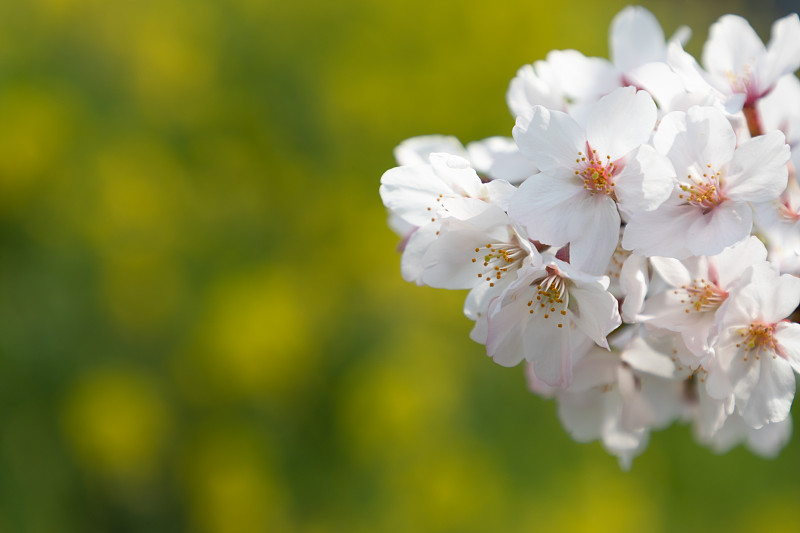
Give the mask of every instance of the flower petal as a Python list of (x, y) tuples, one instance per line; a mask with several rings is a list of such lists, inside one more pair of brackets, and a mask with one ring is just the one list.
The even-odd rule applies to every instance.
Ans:
[(615, 90), (601, 99), (592, 109), (587, 119), (586, 136), (591, 148), (596, 150), (603, 161), (607, 155), (613, 160), (620, 158), (649, 140), (657, 119), (657, 109), (651, 96), (646, 91), (638, 91), (633, 87), (624, 87)]
[(615, 202), (605, 195), (594, 195), (590, 194), (581, 198), (579, 204), (570, 206), (573, 212), (559, 213), (560, 217), (569, 216), (570, 261), (576, 267), (594, 275), (602, 275), (606, 270), (617, 245), (619, 238), (620, 218)]
[(572, 171), (562, 170), (543, 172), (533, 176), (524, 182), (510, 202), (509, 213), (512, 219), (527, 229), (529, 237), (544, 243), (555, 246), (561, 246), (570, 241), (570, 228), (577, 204), (581, 204), (584, 198), (592, 195), (583, 189), (581, 182), (575, 180)]
[(790, 158), (790, 149), (785, 140), (784, 134), (779, 131), (772, 131), (744, 142), (736, 149), (728, 169), (728, 175), (724, 176), (724, 185), (723, 189), (726, 196), (732, 199), (750, 202), (761, 202), (774, 200), (783, 192), (787, 185), (788, 172), (787, 165)]
[(761, 40), (745, 18), (735, 15), (724, 15), (711, 25), (709, 32), (709, 37), (704, 46), (702, 54), (702, 62), (707, 70), (721, 76), (743, 73), (753, 69), (758, 58), (765, 54), (766, 50)]
[(535, 106), (530, 112), (518, 117), (512, 132), (514, 139), (523, 155), (529, 158), (537, 168), (543, 171), (558, 167), (571, 166), (578, 153), (585, 150), (585, 136), (583, 130), (572, 117), (563, 112), (549, 110), (541, 106)]
[(664, 61), (666, 57), (665, 37), (662, 29), (655, 16), (648, 10), (640, 6), (628, 6), (617, 14), (612, 21), (610, 33), (610, 54), (612, 61), (617, 68), (624, 72), (632, 70), (647, 63)]
[(642, 210), (650, 211), (658, 207), (668, 199), (675, 186), (675, 172), (670, 161), (649, 145), (642, 145), (626, 158), (624, 168), (615, 179), (615, 193), (621, 209), (629, 212)]
[(776, 21), (773, 25), (771, 31), (771, 38), (765, 55), (756, 73), (758, 86), (763, 92), (774, 86), (781, 76), (794, 72), (800, 67), (800, 19), (795, 12)]
[(734, 244), (744, 239), (749, 235), (752, 228), (752, 211), (749, 205), (742, 202), (726, 201), (719, 205), (709, 212), (702, 215), (694, 221), (688, 231), (686, 245), (693, 255), (715, 255), (719, 253), (725, 248)]

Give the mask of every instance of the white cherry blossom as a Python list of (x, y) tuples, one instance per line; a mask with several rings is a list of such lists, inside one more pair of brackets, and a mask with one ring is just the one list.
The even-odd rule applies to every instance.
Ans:
[(800, 303), (800, 278), (789, 275), (780, 275), (775, 267), (765, 262), (751, 267), (746, 271), (739, 286), (730, 293), (728, 299), (720, 310), (718, 323), (719, 335), (715, 357), (708, 366), (707, 388), (711, 397), (724, 398), (731, 393), (735, 395), (736, 410), (748, 425), (754, 428), (783, 421), (788, 415), (795, 391), (795, 378), (792, 372), (800, 370), (800, 325), (784, 321)]
[(590, 111), (585, 129), (567, 114), (537, 106), (529, 114), (519, 117), (512, 133), (522, 153), (531, 159), (541, 172), (524, 182), (510, 204), (510, 215), (527, 229), (532, 238), (554, 246), (562, 246), (570, 242), (572, 263), (591, 273), (604, 273), (617, 245), (621, 218), (616, 205), (626, 211), (652, 210), (666, 200), (672, 189), (672, 168), (668, 161), (647, 144), (656, 120), (656, 106), (648, 94), (631, 87), (618, 89), (600, 100)]
[(697, 106), (683, 112), (669, 113), (661, 122), (653, 138), (655, 148), (670, 159), (677, 175), (674, 192), (668, 201), (653, 211), (633, 213), (626, 228), (622, 243), (624, 247), (648, 256), (657, 255), (681, 259), (694, 255), (714, 255), (747, 237), (752, 229), (752, 211), (750, 203), (775, 200), (786, 187), (788, 172), (786, 166), (790, 153), (782, 133), (775, 131), (737, 145), (733, 129), (724, 115), (714, 108)]
[(748, 267), (766, 261), (767, 250), (755, 236), (750, 238), (726, 249), (716, 256), (697, 256), (680, 261), (672, 258), (654, 257), (650, 261), (658, 274), (670, 287), (647, 298), (643, 312), (643, 319), (647, 324), (679, 333), (696, 360), (683, 362), (695, 369), (714, 353), (712, 347), (716, 334), (716, 312), (728, 297), (729, 291), (735, 287), (743, 273)]
[(588, 337), (598, 345), (607, 349), (607, 335), (621, 324), (616, 300), (607, 290), (608, 278), (588, 275), (549, 254), (544, 254), (540, 265), (527, 258), (517, 273), (517, 279), (508, 285), (500, 296), (490, 303), (488, 311), (488, 334), (486, 342), (487, 353), (498, 363), (504, 366), (514, 366), (524, 360), (532, 362), (536, 373), (546, 384), (553, 386), (564, 386), (570, 383), (573, 358), (579, 357), (582, 353), (573, 353), (573, 347), (581, 343), (584, 337)]

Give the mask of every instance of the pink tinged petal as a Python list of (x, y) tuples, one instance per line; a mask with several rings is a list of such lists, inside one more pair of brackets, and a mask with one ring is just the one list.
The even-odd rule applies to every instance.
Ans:
[(723, 186), (724, 194), (731, 199), (750, 202), (762, 202), (777, 199), (786, 188), (788, 175), (787, 164), (790, 158), (790, 147), (786, 144), (784, 134), (776, 130), (746, 141), (739, 146), (734, 154), (728, 169), (727, 175), (723, 176)]
[(787, 322), (782, 322), (776, 325), (774, 337), (780, 347), (781, 355), (786, 357), (792, 368), (796, 372), (800, 373), (800, 324)]
[(723, 76), (727, 73), (741, 74), (754, 67), (758, 58), (765, 54), (766, 50), (761, 40), (745, 18), (734, 15), (724, 15), (709, 28), (709, 37), (704, 46), (702, 56), (703, 65), (710, 71)]
[(610, 35), (610, 56), (615, 66), (623, 72), (627, 72), (646, 63), (664, 61), (666, 57), (665, 37), (662, 29), (655, 16), (645, 8), (638, 6), (628, 6), (617, 14), (612, 21)]
[(719, 253), (725, 248), (745, 239), (749, 235), (752, 228), (752, 210), (748, 204), (741, 202), (726, 201), (696, 219), (688, 230), (686, 245), (693, 255), (715, 255)]
[(760, 363), (761, 368), (760, 375), (757, 385), (753, 389), (751, 394), (742, 413), (745, 422), (753, 428), (759, 428), (768, 423), (776, 423), (785, 420), (789, 414), (795, 391), (795, 378), (790, 365), (781, 358), (771, 359), (763, 356)]
[(518, 117), (512, 133), (521, 153), (532, 161), (535, 166), (544, 171), (558, 167), (570, 167), (574, 165), (578, 152), (585, 151), (585, 136), (582, 129), (573, 118), (565, 113), (549, 110), (541, 106), (536, 106), (530, 112)]
[(573, 280), (574, 286), (569, 289), (570, 298), (568, 314), (580, 330), (593, 340), (597, 345), (608, 349), (607, 335), (617, 328), (621, 323), (616, 298), (596, 283), (586, 283)]
[(552, 74), (566, 95), (575, 100), (595, 99), (614, 90), (621, 85), (621, 77), (619, 72), (612, 63), (603, 58), (587, 57), (575, 50), (555, 50), (548, 53), (547, 58), (547, 64), (552, 68)]
[(591, 196), (583, 187), (582, 183), (574, 179), (574, 174), (567, 169), (559, 172), (543, 172), (532, 177), (524, 182), (510, 202), (509, 211), (511, 218), (525, 228), (531, 238), (553, 246), (562, 246), (570, 240), (569, 228), (575, 205), (581, 203), (583, 198)]
[(642, 145), (632, 154), (625, 158), (625, 165), (622, 171), (615, 178), (615, 194), (621, 209), (625, 211), (651, 211), (665, 202), (670, 196), (675, 186), (675, 172), (670, 161), (649, 145)]
[(774, 86), (781, 76), (794, 72), (800, 67), (800, 19), (795, 12), (778, 20), (772, 25), (771, 38), (767, 48), (767, 52), (758, 68), (756, 75), (759, 89), (763, 92)]
[(657, 109), (651, 96), (644, 91), (638, 91), (633, 87), (624, 87), (615, 90), (601, 99), (593, 108), (588, 117), (586, 128), (586, 137), (592, 149), (596, 150), (601, 160), (610, 155), (611, 160), (617, 160), (649, 140), (657, 119)]
[(755, 236), (751, 236), (742, 242), (727, 248), (713, 258), (709, 258), (709, 263), (713, 264), (717, 277), (717, 284), (721, 287), (726, 288), (740, 279), (744, 271), (750, 266), (767, 260), (767, 250), (763, 243)]
[(505, 180), (515, 183), (519, 183), (538, 171), (534, 163), (520, 152), (513, 138), (503, 137), (491, 137), (480, 141), (472, 142), (467, 145), (470, 160), (478, 171), (487, 175), (494, 180)]
[(659, 208), (650, 212), (641, 212), (633, 215), (625, 227), (622, 242), (622, 247), (645, 256), (663, 256), (681, 259), (692, 255), (686, 245), (687, 232), (699, 215), (698, 211), (693, 207), (688, 205), (678, 206), (663, 205)]
[(667, 156), (670, 160), (678, 177), (683, 178), (690, 174), (698, 177), (708, 170), (707, 164), (716, 172), (733, 157), (736, 144), (735, 132), (727, 119), (720, 111), (710, 107), (694, 106), (685, 113), (681, 112), (668, 113), (662, 120), (653, 138), (653, 143), (657, 151)]
[(430, 154), (440, 152), (466, 157), (466, 151), (459, 140), (452, 136), (434, 135), (409, 138), (400, 143), (394, 150), (394, 156), (398, 164), (403, 166), (424, 164), (428, 164)]
[(563, 211), (557, 214), (553, 211), (552, 216), (569, 217), (570, 263), (589, 274), (601, 275), (605, 272), (619, 240), (620, 217), (615, 203), (609, 196), (589, 194), (580, 199), (580, 201), (569, 206), (570, 211)]

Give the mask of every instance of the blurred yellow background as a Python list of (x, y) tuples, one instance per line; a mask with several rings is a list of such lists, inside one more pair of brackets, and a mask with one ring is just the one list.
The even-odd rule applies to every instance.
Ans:
[[(379, 176), (394, 164), (391, 148), (409, 136), (434, 133), (454, 134), (464, 141), (509, 134), (514, 121), (505, 107), (504, 93), (517, 68), (559, 47), (605, 57), (608, 23), (625, 2), (577, 0), (562, 5), (536, 0), (494, 3), (484, 1), (142, 0), (135, 2), (91, 0), (5, 0), (0, 4), (0, 532), (292, 532), (795, 531), (800, 520), (800, 439), (795, 438), (776, 461), (758, 459), (741, 449), (720, 457), (694, 444), (689, 429), (680, 425), (654, 435), (648, 451), (624, 474), (598, 444), (576, 445), (560, 427), (553, 404), (527, 393), (522, 370), (494, 365), (467, 336), (471, 325), (460, 313), (464, 294), (416, 287), (400, 280), (397, 239), (387, 227), (378, 192)], [(788, 11), (787, 2), (649, 2), (668, 34), (685, 22), (696, 31), (688, 49), (697, 54), (711, 22), (728, 11), (746, 15), (766, 39), (770, 22)]]

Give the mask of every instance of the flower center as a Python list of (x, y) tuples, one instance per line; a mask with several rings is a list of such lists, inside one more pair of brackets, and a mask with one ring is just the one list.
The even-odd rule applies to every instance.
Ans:
[(681, 300), (681, 303), (688, 304), (685, 313), (711, 311), (715, 310), (724, 302), (729, 294), (717, 285), (704, 279), (694, 279), (690, 285), (683, 285), (681, 288), (686, 291), (686, 299)]
[(775, 324), (765, 324), (761, 322), (753, 322), (747, 329), (741, 328), (738, 333), (743, 338), (742, 342), (736, 344), (737, 348), (744, 346), (744, 360), (748, 361), (748, 356), (752, 351), (755, 355), (755, 359), (758, 360), (763, 352), (772, 353), (774, 359), (779, 355), (786, 358), (776, 340), (774, 336), (775, 330)]
[(606, 156), (605, 162), (597, 156), (596, 150), (592, 150), (590, 154), (584, 155), (583, 152), (579, 152), (576, 161), (578, 168), (574, 173), (583, 179), (584, 184), (584, 188), (594, 193), (604, 194), (609, 196), (616, 200), (614, 193), (614, 175), (619, 170), (616, 166), (614, 162), (610, 160), (610, 156)]
[(536, 294), (535, 300), (531, 299), (527, 304), (530, 315), (535, 315), (542, 314), (544, 319), (556, 318), (558, 322), (557, 327), (562, 329), (563, 325), (563, 319), (566, 315), (566, 311), (569, 300), (569, 294), (567, 290), (566, 283), (557, 270), (551, 267), (546, 267), (547, 275), (535, 284)]
[(474, 250), (478, 256), (471, 259), (472, 263), (482, 262), (484, 267), (483, 271), (477, 274), (477, 277), (485, 279), (490, 286), (494, 287), (496, 281), (502, 279), (505, 274), (518, 270), (522, 263), (522, 259), (528, 255), (528, 252), (515, 242), (508, 243), (488, 243), (483, 247), (476, 247)]
[(715, 173), (711, 169), (711, 164), (706, 164), (707, 171), (696, 175), (688, 174), (685, 182), (679, 184), (680, 191), (679, 198), (694, 206), (705, 210), (709, 210), (721, 203), (725, 199), (721, 191), (721, 183), (722, 175), (719, 171)]

